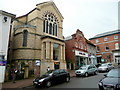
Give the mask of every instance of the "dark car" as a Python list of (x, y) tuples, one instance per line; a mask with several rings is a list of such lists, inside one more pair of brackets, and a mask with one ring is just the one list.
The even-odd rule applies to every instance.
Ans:
[(34, 83), (35, 87), (41, 86), (50, 87), (50, 86), (59, 82), (63, 82), (64, 81), (69, 82), (70, 80), (70, 73), (68, 72), (64, 69), (58, 69), (56, 70), (51, 70), (47, 72), (43, 75), (42, 76), (37, 78), (33, 80), (33, 85)]
[(120, 90), (120, 68), (116, 69), (114, 69), (110, 70), (107, 74), (103, 75), (106, 76), (104, 78), (100, 80), (98, 85), (100, 90)]

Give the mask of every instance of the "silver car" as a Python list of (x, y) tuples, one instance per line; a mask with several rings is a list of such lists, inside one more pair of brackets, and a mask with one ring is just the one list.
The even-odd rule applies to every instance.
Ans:
[(99, 72), (108, 71), (114, 68), (115, 67), (111, 64), (113, 63), (103, 63), (105, 64), (100, 64), (102, 65), (98, 67), (98, 70)]
[(85, 65), (79, 68), (79, 69), (75, 71), (76, 76), (86, 76), (86, 77), (90, 74), (97, 74), (98, 72), (98, 70), (96, 66), (94, 65)]

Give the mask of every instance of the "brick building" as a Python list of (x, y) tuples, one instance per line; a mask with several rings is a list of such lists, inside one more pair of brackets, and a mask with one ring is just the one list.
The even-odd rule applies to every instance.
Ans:
[(50, 68), (51, 69), (66, 69), (65, 52), (65, 45), (63, 37), (63, 24), (63, 17), (53, 1), (47, 1), (49, 2), (44, 2), (36, 5), (36, 8), (31, 11), (25, 15), (16, 18), (16, 19), (13, 23), (13, 31), (12, 36), (13, 48), (12, 46), (13, 53), (12, 62), (14, 62), (15, 66), (20, 70), (24, 69), (26, 76), (24, 77), (28, 77), (28, 75), (29, 71), (33, 71), (35, 75), (41, 75), (46, 72), (48, 65)]
[[(94, 45), (85, 38), (82, 32), (83, 31), (81, 31), (78, 29), (75, 34), (72, 35), (65, 38), (65, 44), (66, 46), (65, 51), (66, 55), (67, 67), (69, 69), (77, 69), (81, 66), (85, 64), (90, 64), (90, 62), (89, 62), (91, 57), (90, 56), (88, 60), (88, 58), (89, 54), (88, 56), (88, 51), (87, 50), (88, 46), (92, 45), (94, 47), (96, 46)], [(92, 57), (92, 52), (91, 55)]]
[[(120, 51), (119, 53), (120, 49), (120, 30), (113, 30), (115, 31), (111, 31), (99, 34), (89, 39), (92, 43), (96, 45), (97, 49), (97, 54), (96, 52), (97, 57), (97, 61), (98, 63), (107, 62), (111, 62), (118, 63), (120, 59)], [(117, 54), (114, 53), (118, 52), (117, 53)]]

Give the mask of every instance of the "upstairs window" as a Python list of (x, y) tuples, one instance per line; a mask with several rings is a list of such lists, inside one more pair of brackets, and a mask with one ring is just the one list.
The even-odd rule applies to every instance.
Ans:
[(108, 41), (108, 38), (106, 37), (105, 36), (104, 41)]
[(53, 48), (53, 60), (57, 61), (58, 59), (59, 61), (60, 49), (60, 45), (56, 43), (54, 43)]
[(80, 48), (83, 49), (83, 44), (81, 40), (80, 43)]
[(115, 43), (115, 49), (119, 49), (119, 43)]
[(27, 44), (28, 32), (29, 31), (25, 30), (23, 32), (23, 46), (26, 47), (27, 47)]
[(58, 35), (58, 22), (56, 21), (58, 21), (56, 17), (52, 14), (51, 13), (47, 13), (46, 15), (45, 13), (43, 24), (43, 32), (46, 33), (56, 36)]
[(75, 42), (75, 47), (78, 48), (78, 41)]
[(106, 44), (105, 50), (108, 51), (109, 50), (109, 46), (107, 45)]
[(114, 36), (114, 39), (118, 39), (118, 36)]
[(99, 46), (95, 47), (97, 48), (97, 52), (100, 52), (100, 47)]
[(98, 41), (100, 40), (96, 39), (96, 43), (100, 42)]

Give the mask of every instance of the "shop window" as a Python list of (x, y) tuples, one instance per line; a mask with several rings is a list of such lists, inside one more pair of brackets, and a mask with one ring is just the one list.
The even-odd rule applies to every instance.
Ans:
[(23, 46), (26, 47), (27, 47), (27, 44), (28, 32), (29, 31), (25, 30), (23, 32)]
[(60, 49), (60, 45), (55, 43), (53, 46), (53, 60), (59, 60)]

